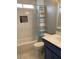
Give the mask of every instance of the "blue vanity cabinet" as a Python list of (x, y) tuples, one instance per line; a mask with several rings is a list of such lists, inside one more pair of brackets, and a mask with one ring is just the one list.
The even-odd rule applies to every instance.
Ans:
[(51, 53), (51, 52), (48, 48), (44, 47), (45, 49), (45, 59), (51, 59), (52, 54)]
[(56, 53), (51, 53), (52, 57), (51, 55), (51, 59), (62, 59), (55, 54)]
[(46, 59), (61, 59), (61, 48), (58, 47), (44, 39), (43, 38), (44, 46), (45, 58)]

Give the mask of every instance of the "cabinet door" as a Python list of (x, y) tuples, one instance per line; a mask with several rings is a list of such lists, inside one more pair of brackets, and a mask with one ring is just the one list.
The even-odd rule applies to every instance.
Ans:
[(51, 59), (62, 59), (55, 54), (56, 53), (51, 53), (52, 57), (51, 55)]
[(51, 51), (47, 48), (45, 46), (45, 59), (53, 59), (51, 58), (52, 54), (51, 56)]

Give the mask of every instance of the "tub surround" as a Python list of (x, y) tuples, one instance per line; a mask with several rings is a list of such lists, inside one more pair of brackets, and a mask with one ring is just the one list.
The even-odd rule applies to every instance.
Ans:
[[(34, 36), (35, 37), (33, 30), (34, 32), (33, 28), (34, 30), (33, 25), (33, 20), (34, 10), (30, 9), (18, 8), (17, 9), (17, 43), (20, 44), (25, 42), (34, 40)], [(20, 16), (27, 16), (28, 18), (28, 22), (24, 23), (20, 23)], [(26, 14), (27, 11), (29, 14)]]
[(53, 35), (46, 33), (45, 33), (43, 38), (42, 36), (42, 38), (51, 43), (60, 48), (61, 48), (61, 38), (59, 34), (55, 34)]

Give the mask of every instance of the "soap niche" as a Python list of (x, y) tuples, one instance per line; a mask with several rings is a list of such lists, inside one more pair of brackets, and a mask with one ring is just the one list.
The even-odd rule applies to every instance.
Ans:
[(20, 16), (20, 23), (27, 23), (28, 21), (28, 17), (26, 16)]

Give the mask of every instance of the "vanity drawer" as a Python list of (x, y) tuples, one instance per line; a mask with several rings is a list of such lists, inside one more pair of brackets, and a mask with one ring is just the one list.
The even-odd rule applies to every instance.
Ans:
[(44, 46), (48, 48), (58, 56), (61, 57), (61, 48), (60, 48), (49, 42), (44, 39), (43, 38), (44, 44)]

